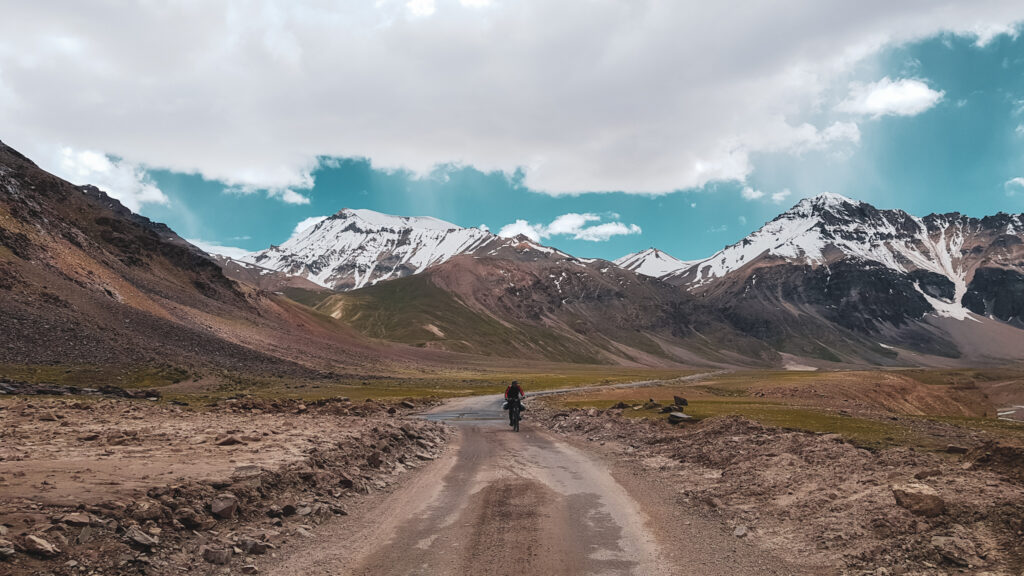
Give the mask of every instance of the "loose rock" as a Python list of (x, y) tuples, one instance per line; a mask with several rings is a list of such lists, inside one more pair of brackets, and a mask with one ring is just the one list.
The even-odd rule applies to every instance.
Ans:
[(923, 484), (915, 483), (892, 486), (892, 491), (898, 505), (917, 515), (929, 517), (935, 517), (945, 512), (945, 502), (932, 487)]
[(224, 549), (214, 548), (206, 546), (202, 546), (200, 549), (201, 557), (207, 562), (212, 564), (221, 565), (228, 564), (231, 558), (232, 552), (230, 549)]
[(230, 493), (221, 493), (211, 503), (211, 511), (214, 516), (223, 519), (231, 519), (236, 513), (238, 506), (238, 501), (235, 495)]
[(60, 554), (60, 549), (55, 545), (43, 538), (35, 535), (27, 535), (24, 540), (24, 547), (27, 552), (40, 556), (47, 557), (51, 557)]

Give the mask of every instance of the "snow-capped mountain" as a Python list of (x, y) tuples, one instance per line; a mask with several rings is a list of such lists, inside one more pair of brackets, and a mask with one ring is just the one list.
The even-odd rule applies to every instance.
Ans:
[[(965, 307), (969, 302), (970, 284), (979, 268), (995, 268), (1024, 272), (1024, 215), (999, 214), (978, 219), (956, 213), (915, 217), (901, 210), (879, 210), (869, 204), (828, 192), (813, 198), (805, 199), (746, 238), (685, 270), (663, 277), (667, 281), (688, 287), (691, 291), (728, 277), (754, 274), (758, 268), (778, 263), (827, 266), (841, 260), (856, 260), (875, 263), (901, 274), (909, 274), (922, 271), (945, 277), (952, 285), (951, 293), (942, 296), (916, 286), (938, 314), (963, 319), (969, 317)], [(975, 296), (975, 306), (967, 306), (976, 311), (985, 309)]]
[(657, 278), (682, 272), (700, 261), (683, 261), (653, 247), (639, 252), (628, 254), (612, 262), (621, 268), (645, 275)]
[(318, 285), (337, 290), (351, 290), (374, 284), (380, 281), (416, 274), (460, 254), (500, 254), (520, 258), (531, 254), (537, 257), (570, 257), (559, 251), (533, 243), (524, 238), (502, 238), (480, 228), (465, 228), (431, 217), (400, 217), (363, 209), (343, 209), (332, 216), (308, 228), (279, 246), (272, 246), (251, 256), (248, 260), (263, 268), (305, 278)]

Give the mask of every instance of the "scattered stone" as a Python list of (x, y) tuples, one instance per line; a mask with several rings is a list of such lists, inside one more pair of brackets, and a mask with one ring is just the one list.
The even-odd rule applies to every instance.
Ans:
[(211, 503), (211, 513), (218, 518), (225, 519), (231, 519), (235, 514), (238, 508), (238, 501), (235, 495), (230, 493), (221, 493)]
[(688, 402), (685, 398), (678, 396), (674, 396), (673, 398), (675, 406), (688, 406)]
[(24, 549), (31, 554), (46, 557), (52, 557), (60, 554), (60, 549), (55, 545), (43, 538), (35, 535), (27, 535), (24, 540)]
[(956, 565), (963, 566), (985, 566), (985, 561), (979, 557), (977, 549), (974, 543), (964, 535), (954, 533), (954, 536), (933, 536), (931, 540), (932, 546), (945, 558)]
[(221, 565), (228, 564), (231, 558), (232, 552), (230, 549), (223, 549), (206, 546), (201, 546), (200, 551), (201, 557), (207, 562), (212, 564)]
[(61, 519), (61, 522), (70, 526), (78, 527), (89, 526), (91, 523), (91, 517), (85, 513), (77, 512), (64, 515)]
[(968, 448), (962, 446), (954, 445), (948, 445), (946, 448), (946, 452), (950, 454), (965, 454), (969, 452)]
[(681, 412), (670, 412), (668, 418), (668, 422), (671, 424), (675, 424), (690, 421), (694, 418)]
[(381, 466), (383, 462), (383, 455), (380, 451), (376, 451), (367, 456), (367, 462), (369, 466), (376, 468)]
[(229, 435), (215, 442), (216, 446), (228, 446), (241, 444), (244, 442), (237, 437), (233, 435)]
[(739, 538), (743, 538), (747, 535), (748, 531), (747, 527), (743, 525), (739, 525), (733, 530), (733, 535)]
[(291, 516), (295, 514), (298, 508), (297, 504), (293, 502), (285, 503), (281, 508), (283, 516)]
[(920, 480), (925, 479), (930, 477), (941, 476), (942, 474), (941, 470), (934, 468), (919, 471), (914, 474), (914, 478)]
[(135, 502), (136, 504), (131, 515), (134, 519), (143, 522), (149, 520), (157, 520), (163, 517), (163, 508), (159, 503), (152, 501), (144, 501)]
[(78, 439), (80, 441), (96, 441), (101, 436), (97, 433), (87, 433), (79, 436)]
[(408, 409), (414, 409), (415, 407), (415, 403), (414, 405), (411, 401), (405, 400), (403, 400), (400, 405)]
[(9, 541), (4, 539), (0, 539), (0, 559), (6, 559), (14, 556), (16, 551), (13, 543)]
[(173, 517), (184, 526), (190, 529), (195, 529), (203, 527), (206, 519), (203, 515), (198, 513), (192, 507), (181, 507), (176, 510)]
[(243, 551), (248, 554), (261, 555), (266, 553), (269, 547), (267, 543), (258, 540), (247, 538), (240, 541), (240, 546)]
[(159, 543), (159, 539), (155, 536), (151, 536), (143, 531), (137, 526), (131, 526), (125, 533), (124, 537), (130, 544), (134, 544), (140, 547), (147, 549), (154, 547)]
[(892, 491), (898, 505), (917, 515), (929, 517), (935, 517), (945, 512), (945, 502), (932, 487), (923, 484), (915, 483), (892, 486)]
[(258, 574), (259, 571), (257, 566), (253, 565), (243, 565), (240, 570), (244, 574)]

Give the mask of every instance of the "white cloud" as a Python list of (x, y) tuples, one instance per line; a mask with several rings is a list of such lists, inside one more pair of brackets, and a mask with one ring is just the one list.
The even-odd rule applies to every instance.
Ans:
[(478, 228), (483, 231), (486, 232), (490, 232), (490, 228), (485, 224), (481, 224)]
[(304, 219), (297, 224), (288, 240), (292, 240), (308, 229), (313, 227), (328, 218), (328, 216), (316, 216), (310, 217)]
[(416, 17), (425, 17), (433, 15), (436, 10), (435, 0), (411, 0), (406, 3), (406, 7), (411, 14)]
[(502, 227), (498, 233), (498, 236), (509, 238), (521, 235), (525, 236), (531, 240), (538, 243), (541, 241), (543, 225), (534, 225), (525, 220), (520, 219)]
[(574, 213), (568, 213), (559, 216), (546, 227), (544, 236), (561, 235), (570, 235), (579, 233), (588, 223), (600, 221), (601, 217), (595, 214), (588, 213), (584, 214)]
[(141, 166), (122, 160), (112, 160), (102, 153), (89, 150), (77, 150), (63, 146), (51, 168), (54, 174), (75, 184), (93, 184), (134, 212), (138, 212), (144, 203), (169, 205), (169, 199), (157, 186)]
[(1016, 177), (1009, 180), (1004, 183), (1004, 189), (1007, 196), (1014, 196), (1020, 193), (1024, 193), (1024, 177)]
[[(858, 142), (857, 125), (836, 116), (832, 104), (847, 96), (835, 93), (886, 48), (941, 34), (960, 34), (985, 45), (999, 34), (1015, 34), (1024, 9), (1019, 0), (847, 3), (837, 19), (835, 2), (784, 0), (781, 4), (684, 1), (524, 0), (491, 3), (486, 9), (448, 9), (451, 2), (387, 0), (339, 3), (305, 0), (103, 3), (86, 7), (74, 0), (9, 3), (0, 22), (0, 119), (5, 141), (42, 162), (63, 145), (115, 155), (132, 165), (202, 174), (207, 179), (265, 190), (308, 190), (321, 157), (363, 157), (382, 168), (406, 168), (425, 175), (441, 162), (512, 173), (522, 166), (525, 186), (550, 193), (614, 190), (655, 193), (698, 187), (715, 180), (745, 181), (753, 170), (752, 155), (762, 152), (792, 153)], [(870, 115), (917, 110), (913, 102), (868, 106)]]
[(1015, 133), (1019, 136), (1024, 136), (1024, 124), (1018, 124), (1015, 129)]
[(186, 239), (186, 241), (201, 249), (209, 254), (216, 254), (239, 260), (246, 260), (255, 253), (237, 247), (227, 246), (201, 240), (202, 239)]
[(267, 196), (280, 198), (285, 203), (301, 205), (309, 204), (311, 202), (309, 198), (290, 189), (282, 189), (284, 190), (270, 191)]
[(747, 219), (746, 217), (741, 215), (742, 216), (738, 216), (738, 220), (741, 225), (746, 225), (747, 221)]
[(869, 84), (853, 84), (848, 98), (836, 107), (840, 111), (879, 117), (888, 115), (899, 116), (914, 116), (931, 108), (943, 98), (945, 92), (933, 90), (925, 82), (915, 79), (900, 79), (893, 81), (887, 76), (877, 82)]
[(746, 185), (741, 191), (742, 198), (749, 201), (756, 200), (762, 198), (765, 194), (763, 191), (754, 189)]
[(601, 216), (590, 213), (567, 213), (557, 217), (549, 225), (539, 224), (533, 224), (525, 220), (520, 219), (501, 228), (498, 235), (502, 237), (512, 237), (521, 234), (536, 242), (540, 242), (552, 236), (569, 236), (577, 240), (596, 241), (608, 241), (612, 236), (638, 234), (642, 233), (642, 229), (634, 224), (627, 224), (616, 221), (591, 225), (589, 224), (601, 221)]
[(791, 192), (788, 188), (781, 191), (776, 192), (771, 195), (771, 199), (773, 203), (780, 204), (786, 200), (791, 194)]

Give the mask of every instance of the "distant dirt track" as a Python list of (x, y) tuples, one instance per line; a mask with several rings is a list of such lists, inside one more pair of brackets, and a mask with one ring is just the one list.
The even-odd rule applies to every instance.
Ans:
[(633, 477), (622, 485), (604, 461), (530, 424), (529, 411), (521, 433), (511, 432), (500, 408), (500, 396), (454, 399), (426, 417), (455, 423), (461, 431), (444, 457), (431, 464), (393, 493), (342, 522), (329, 525), (313, 537), (285, 548), (266, 573), (287, 575), (336, 574), (381, 575), (486, 574), (502, 575), (599, 574), (675, 575), (682, 574), (791, 574), (800, 572), (735, 537), (719, 526), (695, 515), (682, 520), (676, 508), (670, 516), (658, 509), (672, 505), (671, 497)]

